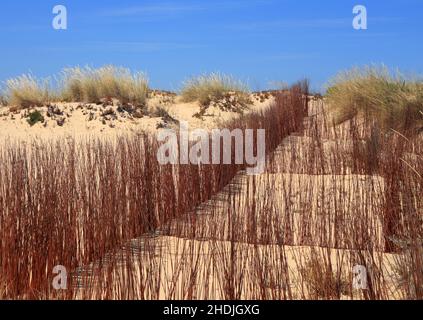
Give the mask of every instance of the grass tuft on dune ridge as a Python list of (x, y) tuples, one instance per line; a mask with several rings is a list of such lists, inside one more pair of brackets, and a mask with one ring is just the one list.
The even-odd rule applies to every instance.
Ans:
[(132, 104), (135, 106), (145, 106), (148, 93), (148, 81), (146, 76), (142, 73), (133, 73), (127, 68), (112, 66), (105, 66), (97, 69), (86, 67), (82, 68), (78, 67), (64, 69), (59, 79), (55, 81), (54, 90), (50, 79), (38, 79), (29, 73), (6, 81), (5, 84), (4, 97), (0, 97), (0, 104), (9, 104), (23, 109), (44, 106), (53, 101), (97, 103), (106, 100), (117, 99), (124, 104)]
[(207, 105), (212, 101), (218, 101), (223, 98), (227, 94), (232, 92), (240, 98), (244, 98), (246, 102), (248, 99), (249, 90), (247, 85), (236, 79), (231, 76), (218, 73), (212, 73), (210, 74), (206, 74), (196, 77), (191, 78), (184, 83), (181, 93), (182, 99), (185, 102), (199, 101), (201, 105)]
[(0, 106), (6, 106), (8, 103), (6, 97), (1, 94), (0, 95)]
[(148, 95), (148, 81), (146, 77), (143, 73), (133, 73), (127, 68), (113, 66), (109, 65), (98, 69), (87, 67), (82, 68), (80, 67), (68, 68), (63, 71), (63, 92), (62, 96), (64, 100), (69, 101), (95, 103), (103, 99), (109, 100), (113, 98), (118, 99), (121, 103), (126, 104), (130, 103), (139, 106), (144, 106)]
[(354, 68), (350, 70), (339, 73), (334, 79), (330, 81), (327, 92), (327, 97), (331, 112), (333, 112), (336, 123), (341, 123), (356, 116), (367, 116), (375, 120), (382, 129), (387, 130), (393, 129), (402, 132), (415, 133), (423, 130), (423, 83), (421, 79), (411, 79), (398, 72), (392, 72), (384, 66), (366, 66), (362, 68)]
[(7, 102), (11, 105), (21, 108), (40, 107), (50, 102), (55, 96), (51, 87), (49, 79), (36, 79), (32, 74), (26, 74), (6, 81), (5, 96), (3, 103)]

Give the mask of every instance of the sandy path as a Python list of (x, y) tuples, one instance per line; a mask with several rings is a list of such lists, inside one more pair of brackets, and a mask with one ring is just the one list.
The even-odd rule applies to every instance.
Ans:
[[(313, 257), (317, 255), (322, 262), (327, 260), (334, 270), (340, 269), (347, 285), (351, 290), (352, 267), (357, 264), (358, 256), (372, 264), (385, 283), (386, 296), (397, 298), (395, 290), (396, 280), (392, 269), (396, 256), (377, 251), (365, 252), (348, 249), (350, 244), (335, 238), (336, 231), (341, 234), (364, 218), (371, 223), (363, 226), (362, 232), (374, 237), (373, 242), (382, 247), (381, 222), (373, 210), (374, 200), (380, 198), (383, 191), (384, 181), (379, 177), (332, 173), (316, 175), (297, 173), (295, 161), (308, 161), (306, 154), (310, 140), (305, 136), (293, 134), (279, 147), (268, 165), (268, 171), (256, 177), (247, 176), (241, 171), (224, 190), (192, 212), (169, 223), (154, 234), (134, 239), (117, 253), (118, 259), (107, 258), (106, 268), (113, 271), (106, 277), (97, 277), (95, 281), (104, 281), (105, 289), (92, 293), (89, 288), (98, 288), (99, 284), (89, 285), (78, 291), (78, 297), (148, 299), (297, 299), (311, 298), (301, 278), (302, 267)], [(80, 282), (93, 281), (94, 277), (85, 277), (83, 272), (92, 272), (92, 266), (77, 271)], [(348, 295), (343, 293), (340, 298), (349, 299), (362, 299), (365, 291), (354, 291)], [(352, 211), (357, 220), (351, 221), (345, 220), (334, 230), (333, 219), (351, 217)], [(336, 197), (346, 197), (344, 208), (336, 208), (332, 206)], [(354, 211), (358, 203), (369, 203), (366, 213)], [(334, 142), (328, 134), (327, 145), (323, 147), (330, 155)], [(248, 228), (256, 228), (255, 239), (248, 238)], [(326, 218), (322, 219), (321, 207), (330, 208)], [(314, 230), (326, 230), (327, 234), (316, 234)], [(322, 229), (321, 221), (326, 221), (328, 227)], [(305, 214), (310, 222), (304, 226)], [(272, 212), (263, 210), (269, 208), (271, 203)], [(281, 242), (280, 234), (285, 234)], [(314, 244), (320, 241), (320, 247)]]

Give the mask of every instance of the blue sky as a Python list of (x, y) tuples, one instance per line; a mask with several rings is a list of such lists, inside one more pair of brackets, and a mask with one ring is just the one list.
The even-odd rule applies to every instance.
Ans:
[[(186, 0), (170, 1), (162, 0), (140, 1), (126, 0), (112, 1), (108, 0), (74, 1), (66, 0), (14, 1), (1, 1), (0, 20), (1, 47), (0, 52), (0, 81), (29, 71), (42, 78), (57, 73), (64, 67), (78, 65), (100, 66), (106, 64), (116, 64), (147, 72), (153, 87), (164, 89), (177, 90), (183, 80), (190, 76), (206, 72), (219, 71), (231, 74), (248, 82), (252, 90), (266, 89), (274, 82), (282, 81), (291, 82), (306, 77), (310, 79), (314, 89), (320, 90), (327, 80), (341, 70), (352, 66), (373, 63), (384, 63), (391, 67), (398, 67), (406, 72), (423, 73), (423, 38), (423, 0), (319, 0)], [(68, 31), (59, 31), (52, 28), (53, 14), (52, 9), (56, 4), (66, 5), (68, 12)], [(366, 5), (368, 12), (368, 30), (354, 30), (352, 26), (353, 15), (352, 9), (356, 4)]]

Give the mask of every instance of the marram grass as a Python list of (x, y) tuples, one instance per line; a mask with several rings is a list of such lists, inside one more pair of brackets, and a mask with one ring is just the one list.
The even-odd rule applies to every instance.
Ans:
[(336, 123), (340, 123), (350, 119), (356, 116), (367, 116), (371, 119), (374, 119), (383, 130), (396, 130), (402, 132), (415, 133), (423, 130), (423, 83), (421, 79), (413, 79), (406, 77), (398, 72), (392, 72), (384, 66), (380, 67), (373, 67), (367, 66), (362, 68), (355, 68), (340, 73), (329, 83), (327, 93), (327, 98), (330, 108), (333, 113)]
[(52, 99), (54, 99), (54, 94), (52, 89), (50, 83), (49, 79), (38, 79), (30, 74), (26, 74), (6, 81), (5, 95), (5, 99), (8, 103), (8, 104), (22, 108), (38, 107), (46, 104)]
[(124, 104), (132, 104), (136, 106), (144, 106), (148, 95), (148, 79), (143, 73), (139, 72), (133, 73), (127, 68), (112, 66), (105, 66), (97, 69), (86, 67), (82, 68), (78, 67), (64, 69), (59, 78), (54, 83), (49, 79), (38, 79), (30, 74), (24, 75), (8, 80), (5, 84), (4, 97), (0, 99), (0, 103), (23, 108), (27, 108), (44, 106), (51, 102), (64, 101), (75, 102), (96, 103), (105, 100), (117, 99)]
[(63, 99), (69, 101), (85, 102), (92, 103), (100, 101), (102, 99), (110, 99), (114, 98), (125, 104), (130, 103), (136, 105), (145, 105), (148, 93), (148, 81), (146, 76), (142, 73), (133, 73), (127, 68), (111, 66), (107, 66), (97, 69), (86, 67), (82, 68), (76, 67), (63, 70)]
[(207, 74), (192, 78), (184, 82), (181, 93), (182, 99), (185, 102), (199, 101), (200, 105), (207, 105), (212, 101), (217, 101), (223, 98), (228, 93), (234, 93), (240, 98), (244, 97), (247, 101), (249, 90), (247, 85), (231, 76), (218, 73), (213, 73)]

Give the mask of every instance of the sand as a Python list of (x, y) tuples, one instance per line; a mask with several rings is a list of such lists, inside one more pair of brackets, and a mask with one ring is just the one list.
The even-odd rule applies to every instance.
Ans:
[[(303, 299), (310, 296), (300, 280), (300, 266), (316, 252), (323, 257), (329, 258), (334, 267), (341, 266), (347, 281), (351, 281), (354, 251), (342, 247), (342, 242), (336, 249), (329, 246), (304, 245), (305, 239), (301, 238), (302, 226), (297, 217), (304, 214), (304, 198), (308, 201), (306, 209), (311, 220), (315, 219), (322, 200), (330, 204), (334, 197), (345, 196), (351, 198), (346, 208), (332, 208), (334, 212), (351, 210), (357, 202), (368, 201), (368, 197), (377, 198), (383, 191), (384, 180), (377, 176), (343, 175), (341, 179), (336, 173), (312, 175), (295, 172), (296, 161), (306, 161), (312, 143), (305, 130), (305, 136), (293, 135), (287, 138), (274, 154), (273, 163), (268, 163), (266, 172), (256, 177), (248, 177), (241, 171), (229, 186), (208, 203), (203, 204), (195, 210), (198, 228), (192, 224), (192, 212), (171, 222), (152, 235), (147, 235), (132, 240), (118, 251), (119, 258), (112, 263), (104, 263), (95, 280), (96, 284), (87, 285), (85, 281), (91, 281), (94, 277), (84, 275), (84, 271), (92, 272), (93, 266), (83, 266), (73, 274), (74, 279), (79, 279), (83, 288), (76, 292), (76, 298), (180, 299), (225, 299), (229, 298), (246, 299)], [(26, 112), (10, 113), (7, 107), (0, 107), (0, 142), (10, 140), (27, 141), (33, 139), (53, 139), (65, 136), (77, 139), (88, 136), (110, 138), (120, 134), (142, 131), (155, 132), (160, 124), (173, 126), (173, 123), (163, 123), (163, 117), (146, 116), (138, 118), (117, 110), (117, 105), (104, 107), (100, 105), (69, 103), (59, 103), (56, 105), (64, 115), (47, 117), (47, 107), (39, 108), (45, 118), (45, 122), (31, 126), (27, 123)], [(229, 206), (234, 206), (240, 213), (245, 212), (246, 205), (255, 199), (265, 199), (273, 203), (273, 212), (264, 214), (257, 208), (257, 217), (276, 221), (275, 229), (287, 222), (287, 209), (292, 210), (292, 239), (289, 245), (282, 245), (274, 238), (266, 238), (264, 234), (262, 243), (252, 244), (242, 237), (242, 230), (248, 227), (248, 217), (235, 215), (240, 235), (236, 242), (231, 241), (230, 222), (227, 214)], [(191, 129), (198, 128), (214, 128), (222, 121), (236, 117), (236, 113), (209, 109), (206, 116), (199, 118), (194, 115), (200, 111), (199, 103), (182, 103), (177, 95), (166, 98), (155, 96), (148, 101), (148, 108), (153, 109), (160, 107), (165, 108), (171, 117), (179, 121), (187, 121)], [(396, 256), (375, 251), (375, 256), (368, 257), (383, 275), (389, 297), (398, 298), (395, 288), (397, 284), (392, 269)], [(266, 108), (274, 101), (271, 95), (253, 95), (251, 110)], [(375, 215), (370, 226), (376, 243), (381, 242), (379, 218)], [(330, 132), (325, 132), (324, 151), (330, 154), (335, 146)], [(310, 110), (310, 121), (319, 114), (321, 104), (312, 103)], [(342, 295), (340, 299), (363, 299), (364, 291), (356, 291), (351, 295)], [(288, 208), (283, 194), (288, 185), (292, 190)], [(107, 284), (107, 288), (92, 294), (88, 287), (99, 288), (101, 281)], [(102, 279), (102, 272), (110, 267), (113, 271), (112, 278)], [(227, 197), (228, 188), (235, 188), (237, 196), (231, 199)], [(367, 188), (368, 182), (379, 187), (370, 194)], [(299, 146), (296, 157), (292, 156), (293, 145)], [(347, 228), (356, 221), (345, 221), (342, 227)], [(238, 284), (238, 288), (228, 288), (231, 281)], [(231, 274), (242, 275), (238, 280), (231, 279)], [(282, 283), (289, 289), (285, 290), (277, 286)], [(320, 193), (323, 187), (326, 195), (325, 200)], [(65, 118), (63, 125), (59, 125), (58, 120)], [(335, 239), (329, 238), (325, 240), (332, 244)], [(160, 276), (153, 278), (148, 276), (153, 273)], [(269, 184), (273, 193), (268, 194)], [(110, 108), (113, 112), (104, 116)], [(288, 292), (288, 296), (282, 296), (282, 292)], [(370, 207), (368, 214), (373, 215)]]
[[(26, 110), (11, 112), (9, 107), (4, 106), (0, 107), (0, 141), (9, 139), (14, 140), (27, 141), (33, 139), (46, 139), (66, 137), (83, 138), (87, 136), (96, 137), (111, 137), (127, 133), (144, 131), (154, 132), (160, 127), (174, 125), (165, 121), (163, 117), (155, 116), (154, 111), (159, 107), (165, 109), (175, 120), (188, 122), (190, 129), (201, 128), (217, 128), (219, 123), (239, 115), (235, 112), (222, 111), (215, 108), (210, 108), (202, 119), (195, 116), (201, 110), (199, 102), (184, 103), (180, 101), (180, 97), (169, 94), (164, 98), (155, 96), (147, 100), (147, 115), (130, 114), (124, 110), (119, 109), (119, 103), (115, 102), (111, 105), (106, 106), (93, 104), (73, 103), (52, 103), (52, 106), (57, 107), (58, 113), (48, 117), (48, 107), (43, 107)], [(28, 114), (35, 110), (40, 111), (44, 118), (44, 122), (39, 122), (32, 126), (28, 122)], [(268, 107), (274, 98), (270, 96), (268, 99), (256, 101), (249, 107), (250, 111)]]

